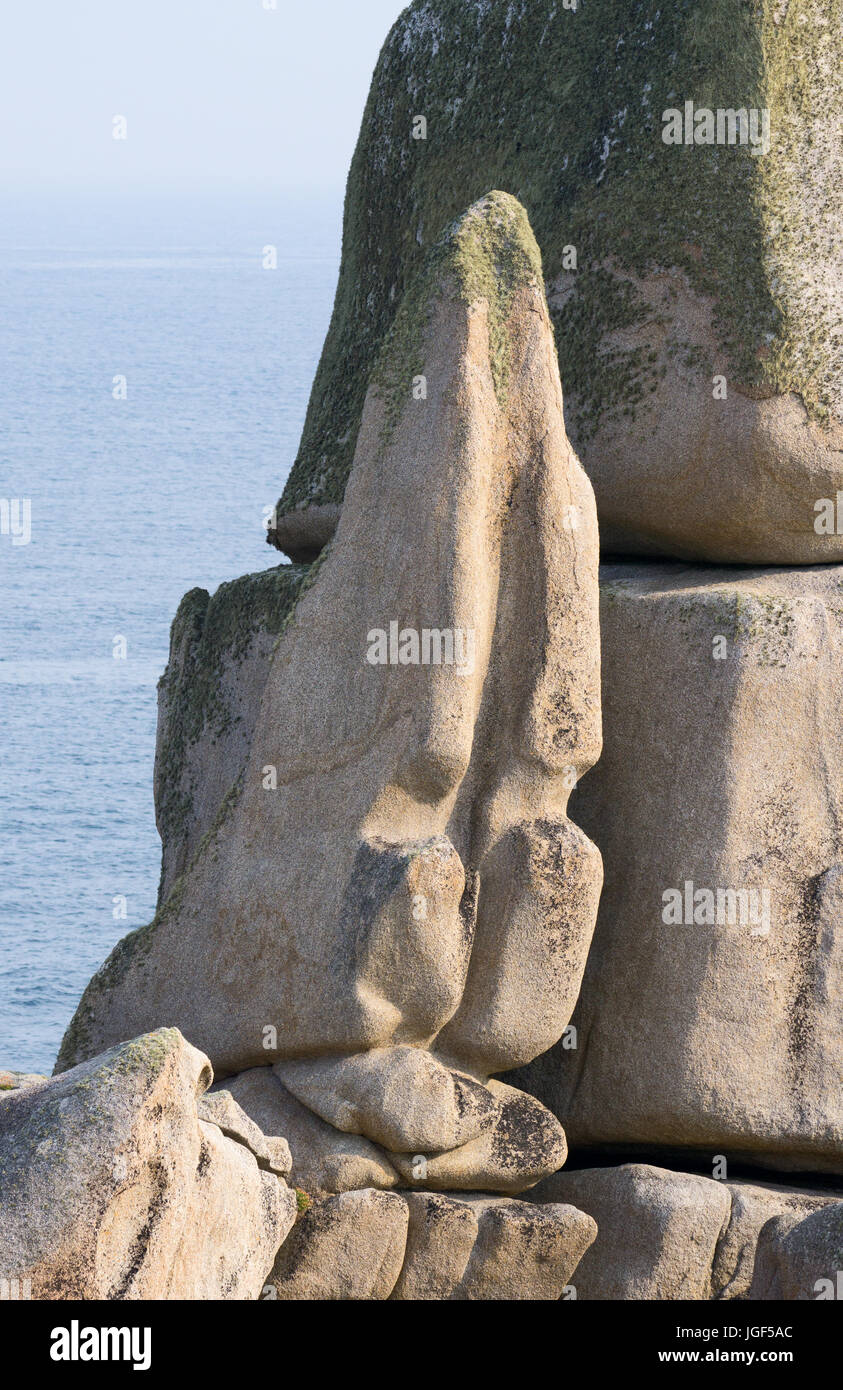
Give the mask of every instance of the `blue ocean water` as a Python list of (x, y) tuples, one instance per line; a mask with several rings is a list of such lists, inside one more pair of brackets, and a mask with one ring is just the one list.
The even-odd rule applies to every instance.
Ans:
[[(32, 538), (21, 544), (0, 533), (0, 1067), (48, 1072), (81, 990), (119, 936), (151, 919), (161, 858), (152, 798), (157, 680), (167, 659), (169, 625), (182, 593), (278, 563), (261, 529), (295, 454), (315, 366), (328, 323), (339, 262), (341, 196), (269, 196), (234, 192), (153, 196), (22, 194), (5, 214), (0, 234), (0, 501), (19, 499), (22, 529), (29, 499)], [(277, 268), (265, 268), (265, 247), (276, 247)]]

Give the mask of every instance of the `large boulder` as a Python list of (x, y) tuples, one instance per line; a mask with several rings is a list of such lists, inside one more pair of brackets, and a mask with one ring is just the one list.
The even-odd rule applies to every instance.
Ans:
[[(175, 1023), (207, 1051), (221, 1079), (272, 1062), (285, 1089), (325, 1123), (379, 1145), (398, 1172), (430, 1165), (430, 1184), (518, 1192), (561, 1164), (566, 1148), (559, 1123), (531, 1099), (484, 1086), (491, 1074), (528, 1062), (561, 1036), (577, 998), (603, 877), (598, 851), (565, 816), (570, 788), (600, 754), (600, 723), (596, 521), (592, 490), (566, 438), (558, 372), (538, 253), (524, 210), (506, 194), (492, 194), (468, 210), (435, 247), (409, 292), (376, 367), (343, 516), (331, 552), (311, 568), (280, 634), (262, 687), (243, 771), (153, 922), (122, 941), (90, 983), (62, 1046), (63, 1068), (130, 1034)], [(218, 756), (207, 737), (191, 754), (195, 761)], [(179, 688), (172, 677), (166, 719)]]
[(831, 1207), (843, 1211), (843, 1190), (824, 1187), (794, 1186), (742, 1180), (730, 1180), (727, 1184), (731, 1202), (730, 1220), (722, 1235), (716, 1252), (712, 1275), (712, 1282), (718, 1298), (727, 1299), (761, 1297), (752, 1287), (763, 1243), (763, 1235), (769, 1225), (779, 1219), (801, 1221), (815, 1212)]
[(410, 1217), (406, 1252), (402, 1271), (391, 1296), (394, 1300), (507, 1301), (558, 1301), (569, 1290), (571, 1277), (598, 1232), (593, 1220), (581, 1211), (564, 1204), (538, 1205), (504, 1198), (440, 1196), (426, 1193), (408, 1194)]
[(388, 1298), (398, 1278), (403, 1263), (409, 1215), (406, 1202), (400, 1196), (366, 1188), (320, 1198), (311, 1205), (280, 1252), (266, 1284), (264, 1298), (285, 1300), (354, 1301), (381, 1301)]
[(40, 1299), (253, 1299), (259, 1296), (277, 1253), (296, 1217), (296, 1197), (278, 1174), (277, 1154), (232, 1102), (217, 1105), (217, 1120), (200, 1118), (203, 1093), (212, 1079), (211, 1064), (174, 1029), (164, 1029), (124, 1044), (51, 1080), (22, 1087), (0, 1097), (0, 1278)]
[(546, 1180), (534, 1191), (535, 1201), (572, 1204), (595, 1220), (598, 1235), (578, 1266), (574, 1282), (578, 1300), (644, 1300), (657, 1301), (741, 1300), (762, 1296), (751, 1289), (760, 1234), (778, 1219), (796, 1222), (829, 1206), (841, 1211), (843, 1193), (734, 1180), (727, 1181), (640, 1164), (564, 1171)]
[[(728, 1219), (730, 1204), (727, 1189), (708, 1179), (637, 1164), (559, 1173), (541, 1185), (539, 1194), (552, 1201), (577, 1203), (596, 1221), (598, 1236), (578, 1270), (575, 1282), (578, 1299), (631, 1300), (698, 1300), (711, 1298), (711, 1272), (718, 1240)], [(555, 1181), (564, 1175), (565, 1183)]]
[(562, 1117), (572, 1150), (656, 1158), (660, 1153), (682, 1167), (692, 1149), (707, 1168), (718, 1154), (762, 1167), (843, 1173), (843, 849), (843, 724), (838, 716), (843, 702), (843, 569), (831, 567), (786, 571), (692, 569), (676, 565), (615, 564), (602, 571), (601, 610), (605, 744), (602, 760), (575, 793), (576, 817), (601, 847), (607, 870), (598, 923), (572, 1031), (558, 1047), (513, 1078)]
[(333, 316), (315, 381), (301, 444), (268, 538), (295, 557), (309, 558), (327, 541), (336, 525), (355, 448), (368, 381), (403, 294), (426, 250), (470, 199), (500, 187), (524, 202), (541, 247), (555, 325), (569, 434), (595, 487), (604, 549), (726, 562), (805, 563), (843, 559), (843, 524), (830, 524), (818, 501), (833, 502), (843, 485), (843, 288), (838, 232), (843, 214), (843, 9), (839, 0), (693, 0), (564, 4), (550, 0), (417, 0), (400, 15), (384, 45), (373, 79), (347, 187), (341, 271)]

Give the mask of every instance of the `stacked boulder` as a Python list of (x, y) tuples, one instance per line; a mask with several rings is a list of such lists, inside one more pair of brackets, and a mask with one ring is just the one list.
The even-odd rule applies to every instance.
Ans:
[[(218, 1079), (209, 1097), (225, 1094), (266, 1134), (290, 1141), (293, 1181), (314, 1200), (277, 1259), (269, 1284), (277, 1297), (558, 1298), (596, 1230), (591, 1218), (567, 1205), (512, 1200), (563, 1165), (567, 1149), (563, 1125), (534, 1096), (495, 1078), (544, 1054), (566, 1030), (581, 986), (602, 880), (600, 853), (565, 814), (570, 790), (598, 758), (601, 743), (596, 514), (592, 490), (569, 444), (539, 253), (523, 208), (509, 195), (492, 192), (444, 232), (409, 289), (372, 379), (342, 518), (329, 551), (307, 572), (264, 578), (253, 606), (254, 579), (239, 581), (219, 596), (188, 595), (174, 625), (171, 661), (163, 682), (156, 781), (165, 852), (160, 909), (153, 922), (120, 943), (88, 986), (63, 1044), (57, 1069), (79, 1066), (125, 1038), (174, 1025), (208, 1054)], [(212, 624), (234, 611), (244, 618), (222, 652)]]
[(843, 486), (843, 293), (839, 255), (843, 200), (843, 11), (839, 0), (567, 0), (415, 0), (393, 25), (377, 64), (347, 187), (342, 265), (334, 313), (313, 389), (299, 452), (278, 507), (270, 539), (294, 558), (308, 559), (330, 538), (341, 508), (369, 379), (406, 287), (445, 225), (490, 188), (506, 189), (524, 204), (542, 252), (559, 358), (569, 435), (595, 488), (604, 550), (735, 564), (806, 564), (843, 561), (843, 524), (828, 511)]
[(579, 1046), (552, 1051), (532, 1066), (527, 1085), (563, 1116), (574, 1146), (673, 1161), (683, 1154), (711, 1172), (717, 1156), (758, 1168), (843, 1176), (843, 723), (843, 567), (763, 570), (610, 563), (602, 567), (605, 747), (601, 761), (573, 798), (578, 818), (604, 851), (606, 880), (597, 930), (574, 1020)]
[[(834, 1210), (843, 1184), (843, 899), (843, 763), (839, 715), (843, 558), (843, 284), (838, 253), (843, 211), (843, 6), (808, 0), (627, 6), (606, 0), (562, 7), (547, 0), (419, 0), (395, 24), (379, 60), (347, 189), (343, 274), (297, 460), (278, 506), (271, 542), (302, 559), (328, 541), (340, 514), (364, 387), (408, 277), (439, 229), (473, 194), (504, 187), (522, 199), (541, 246), (571, 438), (596, 491), (604, 561), (601, 571), (604, 753), (571, 799), (578, 820), (602, 851), (607, 876), (581, 997), (560, 1043), (506, 1079), (538, 1096), (563, 1121), (579, 1167), (539, 1187), (617, 1227), (646, 1206), (656, 1230), (676, 1188), (712, 1231), (711, 1253), (680, 1277), (661, 1277), (656, 1257), (641, 1280), (618, 1251), (613, 1297), (746, 1296), (789, 1287), (789, 1296), (814, 1297), (841, 1264), (823, 1233), (837, 1218), (812, 1212), (790, 1237), (795, 1205), (825, 1191)], [(755, 1283), (743, 1257), (740, 1278), (726, 1261), (739, 1183), (791, 1194), (768, 1207)], [(802, 1282), (772, 1271), (798, 1245)], [(583, 1277), (601, 1263), (600, 1236), (581, 1266)], [(662, 1172), (642, 1186), (623, 1174)], [(601, 1194), (612, 1183), (615, 1217)]]

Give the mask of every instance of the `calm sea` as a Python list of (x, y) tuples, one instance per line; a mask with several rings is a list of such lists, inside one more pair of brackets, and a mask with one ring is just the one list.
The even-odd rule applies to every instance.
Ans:
[[(152, 797), (157, 680), (167, 659), (169, 625), (182, 593), (279, 562), (262, 538), (264, 512), (275, 502), (296, 450), (312, 377), (328, 322), (338, 267), (341, 196), (262, 196), (231, 192), (147, 197), (20, 195), (5, 212), (0, 234), (0, 510), (6, 500), (25, 540), (27, 503), (32, 517), (28, 544), (0, 533), (0, 728), (0, 1067), (48, 1072), (81, 990), (119, 936), (153, 916), (160, 854)], [(276, 247), (277, 269), (264, 268), (267, 247)]]

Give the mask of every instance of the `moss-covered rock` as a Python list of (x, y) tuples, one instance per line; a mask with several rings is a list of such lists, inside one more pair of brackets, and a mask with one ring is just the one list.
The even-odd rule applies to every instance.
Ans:
[(212, 597), (200, 587), (189, 591), (181, 601), (171, 628), (169, 663), (159, 683), (159, 713), (155, 771), (156, 818), (162, 841), (162, 869), (159, 895), (160, 908), (211, 826), (243, 767), (274, 645), (308, 580), (308, 567), (282, 565), (222, 584)]
[(508, 322), (516, 290), (526, 284), (542, 285), (541, 255), (524, 209), (516, 199), (500, 191), (493, 191), (473, 205), (457, 220), (447, 227), (412, 281), (375, 360), (371, 378), (384, 404), (384, 435), (390, 437), (408, 396), (408, 385), (423, 372), (425, 336), (435, 298), (446, 280), (456, 297), (467, 306), (484, 301), (488, 305), (489, 355), (495, 391), (501, 405), (506, 403), (510, 371), (510, 345)]
[(160, 681), (154, 783), (156, 819), (162, 842), (162, 862), (157, 909), (154, 919), (122, 937), (90, 980), (62, 1041), (56, 1065), (60, 1072), (99, 1050), (89, 1037), (89, 1024), (102, 998), (119, 983), (128, 968), (149, 953), (159, 928), (176, 917), (183, 904), (184, 875), (191, 862), (222, 827), (237, 800), (264, 687), (276, 642), (293, 614), (299, 598), (312, 583), (319, 565), (282, 565), (225, 583), (212, 595), (198, 587), (183, 596), (171, 627), (169, 661)]
[[(402, 14), (387, 39), (376, 69), (348, 182), (342, 264), (333, 318), (314, 385), (301, 445), (268, 539), (292, 554), (309, 554), (305, 516), (313, 510), (315, 549), (334, 525), (352, 462), (365, 393), (406, 288), (444, 227), (476, 198), (498, 187), (525, 204), (542, 253), (555, 320), (568, 430), (594, 483), (608, 543), (638, 550), (732, 560), (796, 561), (841, 558), (839, 538), (815, 535), (813, 503), (835, 485), (842, 436), (822, 426), (843, 416), (841, 280), (833, 233), (843, 209), (843, 0), (595, 0), (580, 0), (575, 9), (561, 0), (418, 0)], [(771, 149), (760, 156), (739, 145), (669, 146), (662, 138), (664, 112), (691, 100), (697, 108), (770, 110)], [(711, 394), (715, 373), (728, 379), (729, 406)]]

